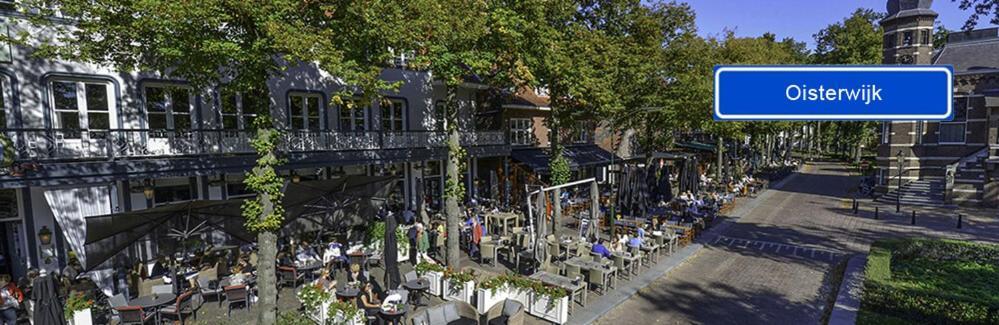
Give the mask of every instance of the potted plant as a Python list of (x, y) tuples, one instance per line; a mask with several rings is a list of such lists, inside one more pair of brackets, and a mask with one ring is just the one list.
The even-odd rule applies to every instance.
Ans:
[(528, 313), (553, 322), (559, 324), (564, 324), (568, 318), (568, 307), (569, 302), (567, 290), (558, 287), (550, 286), (537, 282), (532, 289)]
[(477, 290), (477, 306), (479, 314), (484, 314), (496, 304), (508, 299), (515, 300), (527, 306), (530, 301), (530, 297), (531, 291), (537, 281), (529, 278), (514, 274), (506, 274), (494, 277), (484, 281), (480, 284)]
[(449, 269), (444, 272), (444, 280), (443, 295), (446, 300), (460, 301), (472, 304), (472, 295), (474, 292), (474, 273), (471, 271), (454, 271)]
[(328, 312), (330, 304), (333, 299), (332, 294), (324, 290), (319, 285), (307, 285), (298, 291), (297, 296), (307, 316), (314, 321), (320, 324), (324, 324), (327, 320)]
[(422, 277), (428, 279), (430, 284), (428, 291), (431, 294), (437, 296), (441, 296), (443, 291), (442, 288), (442, 281), (444, 277), (445, 268), (441, 265), (424, 261), (417, 264), (414, 271), (417, 273), (418, 277)]
[(361, 325), (366, 324), (366, 320), (362, 311), (358, 308), (356, 304), (351, 301), (339, 302), (341, 301), (329, 302), (326, 317), (327, 323), (332, 324)]
[(92, 325), (93, 323), (91, 309), (94, 303), (92, 299), (87, 298), (81, 293), (74, 292), (70, 294), (66, 301), (64, 309), (64, 316), (70, 325)]

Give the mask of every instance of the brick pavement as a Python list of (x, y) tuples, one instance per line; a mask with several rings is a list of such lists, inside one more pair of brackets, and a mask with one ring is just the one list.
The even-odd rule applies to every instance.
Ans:
[[(700, 238), (706, 247), (679, 267), (653, 283), (600, 319), (597, 323), (606, 324), (634, 323), (639, 324), (812, 324), (820, 322), (828, 298), (837, 291), (831, 283), (835, 266), (853, 254), (866, 251), (874, 239), (898, 236), (923, 236), (957, 238), (968, 240), (995, 241), (999, 238), (999, 222), (990, 217), (995, 212), (984, 209), (917, 209), (917, 226), (909, 225), (909, 210), (903, 211), (904, 215), (889, 213), (881, 206), (881, 219), (873, 220), (873, 204), (868, 201), (861, 201), (862, 212), (855, 216), (850, 209), (851, 190), (857, 185), (858, 178), (851, 175), (844, 164), (818, 162), (807, 166), (784, 185), (766, 192), (750, 204), (752, 208), (739, 219), (719, 226), (715, 234)], [(959, 210), (969, 216), (961, 230), (956, 229), (956, 214)]]

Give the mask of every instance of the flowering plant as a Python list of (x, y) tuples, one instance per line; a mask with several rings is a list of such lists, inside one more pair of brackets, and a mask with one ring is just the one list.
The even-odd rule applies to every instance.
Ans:
[(75, 292), (70, 294), (66, 301), (64, 309), (64, 317), (68, 320), (72, 319), (75, 312), (85, 310), (93, 307), (94, 303), (92, 299), (86, 297), (81, 293)]
[(332, 300), (332, 294), (324, 290), (318, 285), (306, 285), (297, 293), (297, 297), (306, 311), (312, 313), (323, 303)]

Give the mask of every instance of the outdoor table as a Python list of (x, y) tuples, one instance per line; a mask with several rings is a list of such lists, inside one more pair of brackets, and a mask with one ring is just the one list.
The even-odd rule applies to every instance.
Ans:
[(164, 293), (162, 294), (157, 294), (138, 297), (129, 301), (128, 304), (131, 306), (138, 306), (146, 310), (155, 310), (156, 323), (160, 323), (160, 318), (159, 307), (165, 306), (175, 302), (177, 295), (170, 293)]
[(588, 256), (584, 257), (576, 257), (566, 260), (565, 264), (577, 266), (588, 272), (594, 269), (601, 269), (605, 271), (604, 275), (605, 279), (609, 276), (615, 287), (616, 285), (616, 280), (617, 268), (611, 265), (612, 262), (607, 260), (602, 259), (599, 263), (594, 261)]
[[(545, 284), (560, 287), (570, 292), (570, 299), (576, 302), (576, 297), (579, 297), (578, 303), (582, 306), (585, 306), (585, 302), (587, 298), (587, 292), (585, 282), (580, 281), (556, 274), (543, 271), (539, 271), (530, 276), (530, 278), (540, 281)], [(569, 307), (571, 312), (573, 308), (573, 304), (569, 303)]]
[(295, 267), (296, 272), (307, 275), (310, 281), (315, 280), (315, 271), (321, 269), (323, 265), (320, 263), (314, 263), (316, 264), (304, 265)]
[(357, 297), (358, 297), (360, 293), (360, 289), (354, 286), (345, 286), (341, 288), (337, 288), (336, 293), (338, 300), (343, 301), (351, 301)]
[(423, 296), (424, 292), (429, 289), (430, 284), (428, 279), (424, 278), (418, 278), (418, 279), (407, 281), (401, 285), (410, 292), (410, 298), (415, 306), (423, 305), (421, 301)]
[(519, 217), (517, 214), (505, 212), (500, 212), (488, 215), (485, 220), (485, 225), (486, 229), (489, 229), (489, 224), (491, 220), (502, 225), (502, 234), (505, 235), (507, 234), (508, 225), (512, 220), (515, 228), (519, 222)]
[(389, 310), (381, 309), (379, 313), (379, 317), (383, 319), (386, 322), (393, 324), (399, 324), (399, 320), (403, 318), (406, 313), (406, 309), (404, 305), (403, 308), (398, 308), (394, 310)]

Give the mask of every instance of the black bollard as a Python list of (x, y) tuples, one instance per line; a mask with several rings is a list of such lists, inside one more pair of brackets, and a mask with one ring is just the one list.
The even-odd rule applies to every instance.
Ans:
[(874, 218), (876, 220), (880, 219), (879, 218), (879, 207), (875, 207)]
[(911, 216), (911, 225), (915, 225), (916, 223), (916, 212), (917, 211), (913, 210)]
[(962, 228), (963, 215), (959, 214), (958, 217), (957, 228), (960, 229)]
[(853, 199), (853, 212), (855, 215), (858, 214), (859, 206), (858, 202), (855, 196)]

